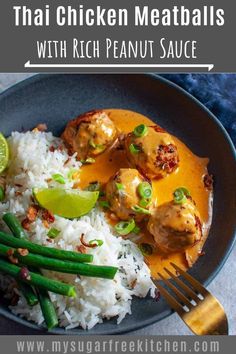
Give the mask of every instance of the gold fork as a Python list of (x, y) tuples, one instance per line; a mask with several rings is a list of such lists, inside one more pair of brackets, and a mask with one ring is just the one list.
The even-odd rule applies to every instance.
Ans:
[(224, 309), (217, 299), (194, 278), (173, 263), (171, 262), (172, 267), (176, 270), (178, 274), (182, 276), (184, 280), (188, 282), (191, 286), (187, 285), (169, 270), (165, 267), (164, 269), (173, 281), (173, 283), (165, 278), (160, 272), (158, 274), (166, 286), (170, 288), (176, 297), (173, 296), (158, 282), (157, 286), (161, 294), (165, 299), (171, 308), (177, 312), (182, 319), (195, 335), (228, 335), (228, 321)]

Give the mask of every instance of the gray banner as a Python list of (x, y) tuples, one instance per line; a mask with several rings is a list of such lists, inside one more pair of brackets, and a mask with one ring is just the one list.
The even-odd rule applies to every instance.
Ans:
[(186, 336), (129, 336), (101, 336), (97, 337), (79, 336), (21, 336), (0, 336), (2, 350), (6, 353), (16, 354), (21, 353), (27, 354), (28, 353), (61, 353), (65, 354), (78, 353), (88, 354), (95, 353), (145, 353), (189, 353), (198, 354), (209, 353), (231, 354), (235, 353), (236, 336), (204, 336), (200, 337)]
[(121, 0), (102, 0), (98, 1), (90, 0), (60, 0), (56, 1), (48, 0), (33, 1), (27, 0), (9, 0), (0, 2), (0, 41), (1, 49), (0, 72), (27, 72), (142, 72), (146, 71), (169, 72), (204, 72), (208, 71), (223, 72), (236, 72), (236, 67), (234, 38), (235, 30), (235, 14), (236, 2), (231, 0), (139, 0), (133, 1)]

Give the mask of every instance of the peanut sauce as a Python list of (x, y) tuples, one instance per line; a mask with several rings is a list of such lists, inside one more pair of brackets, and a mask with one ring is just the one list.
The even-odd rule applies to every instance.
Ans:
[[(163, 266), (173, 271), (169, 263), (173, 262), (185, 270), (197, 261), (198, 257), (202, 254), (202, 248), (208, 235), (212, 217), (212, 208), (213, 194), (211, 190), (206, 188), (204, 184), (204, 176), (208, 174), (207, 167), (209, 161), (208, 158), (201, 158), (197, 156), (182, 142), (177, 138), (173, 136), (176, 145), (178, 150), (180, 160), (179, 167), (171, 174), (164, 178), (152, 181), (153, 191), (153, 198), (156, 205), (160, 205), (173, 199), (173, 194), (174, 190), (182, 186), (186, 187), (190, 192), (193, 199), (200, 214), (203, 228), (203, 234), (202, 239), (193, 246), (184, 252), (176, 253), (164, 254), (159, 250), (154, 242), (152, 237), (148, 232), (145, 224), (141, 226), (141, 237), (138, 243), (150, 243), (153, 247), (153, 254), (145, 256), (145, 260), (149, 267), (153, 278), (158, 278), (158, 272), (163, 272)], [(121, 168), (125, 168), (129, 166), (125, 153), (125, 151), (114, 146), (108, 149), (96, 158), (96, 162), (90, 165), (85, 165), (81, 168), (79, 188), (84, 188), (91, 182), (97, 181), (104, 183)], [(131, 111), (116, 109), (105, 110), (120, 132), (129, 133), (139, 124), (154, 125), (153, 121), (142, 115)]]

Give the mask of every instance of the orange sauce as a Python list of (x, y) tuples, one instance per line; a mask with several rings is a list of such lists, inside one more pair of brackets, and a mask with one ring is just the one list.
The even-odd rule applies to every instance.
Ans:
[[(188, 266), (196, 261), (200, 254), (203, 246), (207, 237), (211, 222), (212, 210), (212, 192), (208, 191), (204, 186), (203, 177), (207, 172), (208, 158), (200, 158), (195, 155), (177, 138), (173, 137), (179, 153), (180, 161), (178, 169), (167, 177), (156, 181), (152, 181), (153, 189), (153, 197), (157, 206), (173, 199), (173, 191), (179, 187), (184, 186), (190, 191), (193, 198), (199, 211), (203, 225), (203, 236), (201, 241), (186, 251), (181, 253), (172, 253), (167, 255), (160, 252), (156, 246), (151, 236), (144, 225), (141, 229), (142, 236), (138, 242), (146, 242), (152, 244), (154, 248), (153, 254), (145, 257), (147, 263), (154, 278), (158, 278), (158, 272), (163, 272), (163, 267), (166, 267), (172, 271), (174, 269), (170, 266), (170, 262), (174, 262), (182, 268), (186, 270)], [(96, 158), (96, 162), (90, 165), (86, 165), (81, 168), (80, 177), (80, 187), (84, 188), (91, 182), (98, 181), (105, 184), (111, 176), (120, 168), (129, 167), (124, 151), (110, 148)], [(141, 114), (125, 110), (115, 109), (105, 110), (116, 125), (120, 132), (129, 133), (139, 124), (153, 125), (152, 121)]]

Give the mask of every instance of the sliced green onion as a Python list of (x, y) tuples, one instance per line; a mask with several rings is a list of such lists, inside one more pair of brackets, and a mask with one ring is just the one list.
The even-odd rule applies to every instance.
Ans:
[(131, 208), (131, 209), (137, 213), (150, 215), (151, 213), (150, 211), (137, 205), (136, 205)]
[(136, 225), (134, 229), (132, 231), (133, 233), (138, 234), (139, 234), (139, 233), (141, 229)]
[(4, 200), (5, 194), (4, 188), (1, 186), (0, 187), (0, 202)]
[(129, 149), (132, 154), (137, 154), (141, 151), (139, 146), (135, 144), (131, 143), (133, 144), (130, 144)]
[(95, 163), (95, 159), (90, 157), (85, 160), (81, 160), (79, 161), (83, 164), (90, 164)]
[(141, 197), (147, 199), (151, 198), (152, 196), (152, 185), (151, 187), (150, 183), (146, 182), (143, 182), (138, 185), (138, 192), (140, 196)]
[(121, 183), (116, 183), (116, 186), (117, 190), (121, 190), (124, 189), (124, 185)]
[(152, 245), (151, 245), (147, 243), (141, 243), (139, 246), (139, 248), (141, 252), (144, 256), (151, 255), (153, 253), (153, 249)]
[(132, 219), (128, 221), (122, 221), (116, 224), (114, 228), (115, 228), (116, 232), (121, 235), (127, 235), (131, 232), (132, 232), (136, 225), (134, 219)]
[(175, 203), (178, 204), (182, 204), (182, 203), (186, 202), (187, 197), (191, 196), (190, 195), (190, 193), (185, 187), (181, 187), (177, 189), (176, 189), (173, 194), (174, 200)]
[(104, 150), (105, 148), (105, 146), (101, 144), (95, 144), (93, 140), (91, 140), (90, 139), (89, 144), (93, 149)]
[(151, 201), (151, 199), (147, 199), (143, 198), (139, 201), (139, 205), (144, 208), (145, 208), (150, 205)]
[(99, 193), (99, 198), (105, 196), (105, 192), (102, 190), (100, 190)]
[(85, 190), (90, 191), (100, 191), (101, 184), (100, 183), (96, 181), (97, 182), (91, 182), (85, 189)]
[(47, 234), (49, 237), (49, 238), (53, 239), (57, 237), (60, 233), (60, 230), (59, 230), (55, 228), (51, 228), (48, 232)]
[(65, 178), (60, 174), (53, 174), (52, 177), (53, 180), (61, 184), (65, 184)]
[(110, 203), (108, 201), (102, 200), (100, 202), (99, 200), (99, 205), (104, 208), (109, 208), (110, 207)]
[(92, 139), (89, 140), (89, 144), (92, 148), (96, 149), (96, 145)]
[(92, 245), (96, 244), (98, 247), (102, 246), (104, 242), (102, 241), (104, 240), (98, 239), (94, 239), (88, 242), (90, 243), (88, 244)]
[(133, 132), (136, 137), (141, 137), (146, 135), (148, 131), (148, 127), (146, 125), (142, 124), (139, 125), (135, 128)]

